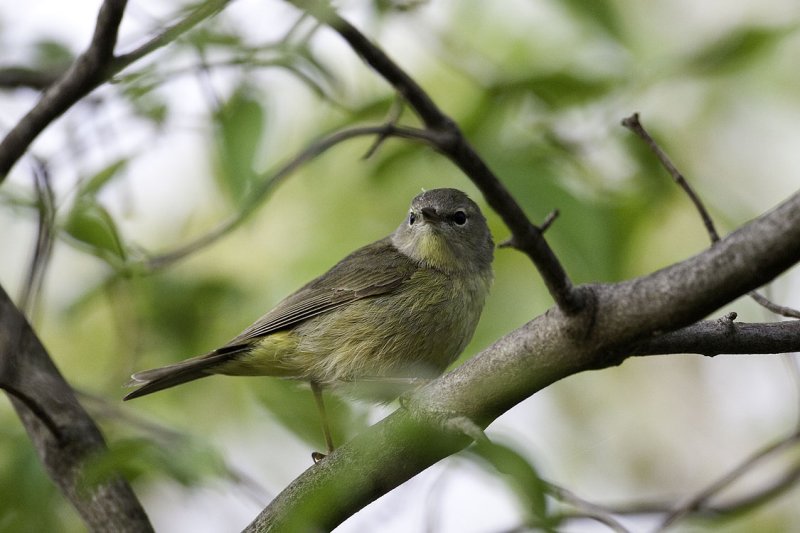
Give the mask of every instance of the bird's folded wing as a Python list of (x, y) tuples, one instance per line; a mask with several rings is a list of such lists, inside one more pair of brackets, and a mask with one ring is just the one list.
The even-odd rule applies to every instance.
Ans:
[(312, 281), (285, 299), (225, 346), (238, 346), (251, 340), (291, 326), (310, 318), (357, 300), (390, 293), (395, 290), (411, 277), (418, 267), (412, 260), (398, 251), (387, 238), (353, 252), (326, 273)]

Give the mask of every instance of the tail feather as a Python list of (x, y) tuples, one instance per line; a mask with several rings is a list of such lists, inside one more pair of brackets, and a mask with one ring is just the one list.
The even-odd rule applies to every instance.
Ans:
[(237, 349), (219, 350), (170, 365), (158, 368), (138, 372), (133, 374), (130, 381), (125, 385), (131, 387), (140, 387), (125, 396), (122, 400), (126, 401), (194, 380), (213, 375), (213, 368), (232, 359), (236, 355), (246, 350), (242, 347), (235, 347)]

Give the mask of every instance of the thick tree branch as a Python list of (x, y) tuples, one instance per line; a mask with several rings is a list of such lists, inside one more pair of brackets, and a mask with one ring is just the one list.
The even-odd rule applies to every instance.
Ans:
[(531, 223), (522, 208), (466, 139), (455, 122), (441, 110), (424, 90), (402, 69), (377, 46), (352, 25), (341, 17), (323, 0), (294, 0), (293, 3), (336, 31), (363, 60), (399, 92), (421, 119), (428, 130), (435, 134), (435, 147), (464, 172), (482, 192), (490, 206), (499, 214), (512, 233), (511, 245), (525, 253), (534, 263), (556, 303), (566, 314), (573, 314), (582, 310), (586, 304), (583, 293), (575, 288), (557, 257), (544, 238), (542, 229)]
[(0, 287), (0, 387), (6, 390), (39, 455), (41, 461), (49, 475), (75, 507), (91, 530), (96, 531), (143, 532), (152, 531), (148, 518), (130, 487), (121, 477), (114, 477), (95, 486), (88, 486), (83, 479), (83, 468), (88, 460), (107, 451), (101, 432), (76, 399), (72, 390), (63, 378), (25, 319)]
[(620, 364), (629, 354), (624, 347), (694, 323), (722, 305), (766, 283), (800, 260), (800, 193), (719, 241), (715, 246), (691, 258), (641, 278), (615, 284), (583, 287), (590, 296), (594, 312), (590, 317), (566, 315), (556, 307), (509, 334), (455, 370), (423, 388), (405, 402), (406, 408), (397, 411), (301, 475), (261, 513), (246, 531), (277, 531), (300, 525), (329, 530), (367, 504), (439, 460), (467, 445), (470, 439), (447, 430), (444, 422), (455, 417), (466, 417), (483, 427), (519, 402), (556, 381), (578, 372)]

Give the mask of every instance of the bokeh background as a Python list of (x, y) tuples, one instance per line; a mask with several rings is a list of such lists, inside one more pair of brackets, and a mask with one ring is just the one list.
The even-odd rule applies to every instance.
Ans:
[[(354, 124), (378, 124), (395, 115), (395, 95), (331, 31), (317, 27), (286, 2), (238, 0), (217, 17), (161, 51), (135, 64), (62, 117), (37, 140), (0, 189), (0, 282), (11, 295), (21, 295), (30, 267), (41, 203), (34, 185), (36, 171), (52, 191), (55, 242), (31, 319), (54, 360), (106, 432), (112, 452), (91, 467), (89, 477), (123, 467), (159, 531), (239, 531), (283, 487), (310, 465), (310, 451), (322, 448), (311, 394), (292, 384), (266, 378), (210, 378), (126, 404), (120, 402), (129, 373), (205, 352), (227, 341), (285, 296), (357, 247), (389, 234), (405, 215), (409, 200), (423, 188), (458, 187), (483, 204), (498, 243), (509, 233), (461, 172), (425, 146), (388, 139), (372, 157), (363, 159), (374, 139), (362, 138), (337, 145), (261, 196), (259, 192), (272, 172), (322, 135)], [(797, 189), (800, 160), (800, 4), (792, 0), (631, 1), (342, 0), (340, 11), (392, 55), (456, 121), (535, 222), (557, 208), (561, 215), (546, 235), (575, 282), (611, 282), (649, 273), (705, 249), (709, 238), (689, 201), (619, 120), (636, 111), (705, 201), (723, 234), (772, 207)], [(678, 356), (629, 360), (617, 368), (572, 376), (525, 401), (491, 425), (487, 434), (522, 455), (541, 475), (601, 504), (656, 499), (682, 501), (725, 473), (756, 449), (792, 431), (798, 418), (798, 386), (793, 356)], [(461, 454), (440, 463), (348, 520), (339, 531), (504, 531), (523, 524), (527, 513), (513, 482), (470, 454)], [(0, 64), (57, 72), (89, 42), (99, 2), (36, 1), (19, 10), (17, 2), (0, 2)], [(0, 531), (83, 531), (83, 525), (44, 474), (9, 402), (0, 402)], [(496, 253), (496, 282), (474, 339), (462, 357), (466, 359), (553, 304), (528, 260), (507, 248)], [(683, 521), (675, 530), (792, 531), (800, 528), (796, 488), (751, 513), (726, 521)], [(131, 49), (181, 13), (179, 6), (148, 0), (133, 0), (124, 19), (118, 51)], [(395, 408), (337, 401), (335, 408), (340, 442)], [(0, 90), (0, 129), (7, 130), (35, 103), (39, 93), (30, 89)], [(177, 262), (155, 269), (151, 260), (172, 253), (232, 218), (236, 227)], [(797, 460), (796, 450), (732, 487), (727, 495), (748, 494)], [(797, 272), (789, 272), (767, 290), (778, 303), (800, 307)], [(776, 320), (745, 298), (728, 306), (744, 321)], [(624, 522), (635, 530), (648, 530), (658, 522), (641, 516)], [(604, 530), (591, 522), (572, 522), (567, 531)], [(417, 123), (406, 109), (400, 122)]]

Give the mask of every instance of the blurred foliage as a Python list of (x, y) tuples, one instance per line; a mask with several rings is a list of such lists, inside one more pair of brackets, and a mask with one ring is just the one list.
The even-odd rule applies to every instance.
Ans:
[(470, 449), (468, 453), (477, 456), (498, 473), (505, 477), (515, 493), (520, 499), (522, 503), (522, 508), (528, 510), (529, 516), (524, 522), (530, 527), (549, 532), (556, 531), (559, 525), (557, 520), (548, 509), (548, 503), (546, 498), (547, 488), (531, 461), (515, 451), (513, 447), (497, 442), (487, 442), (478, 443)]
[(216, 174), (221, 189), (233, 203), (237, 208), (247, 196), (252, 193), (253, 183), (256, 179), (255, 164), (260, 149), (265, 123), (264, 110), (259, 100), (250, 94), (251, 91), (244, 87), (239, 87), (227, 101), (222, 104), (216, 115), (219, 130), (217, 146), (218, 154), (218, 170)]
[[(111, 449), (86, 469), (87, 484), (120, 470), (141, 489), (169, 479), (191, 487), (230, 477), (221, 441), (252, 439), (258, 449), (244, 459), (252, 476), (283, 486), (308, 464), (309, 451), (324, 449), (312, 394), (299, 384), (268, 379), (215, 378), (119, 407), (123, 384), (132, 370), (170, 363), (223, 344), (279, 300), (355, 248), (389, 233), (402, 220), (409, 199), (422, 188), (460, 187), (481, 203), (477, 190), (453, 166), (425, 146), (389, 138), (369, 160), (362, 160), (374, 139), (345, 142), (307, 164), (278, 189), (265, 188), (271, 172), (323, 134), (357, 124), (379, 124), (392, 115), (397, 97), (335, 37), (287, 6), (233, 4), (225, 13), (127, 70), (66, 115), (48, 144), (34, 147), (53, 173), (58, 207), (56, 252), (45, 293), (47, 311), (37, 329), (70, 382), (103, 396), (114, 414), (101, 416)], [(575, 282), (613, 281), (643, 274), (698, 252), (708, 243), (697, 215), (643, 143), (617, 125), (625, 115), (641, 110), (645, 124), (705, 198), (715, 216), (734, 225), (773, 205), (792, 184), (753, 185), (729, 146), (713, 146), (736, 113), (767, 101), (789, 120), (800, 115), (796, 17), (717, 17), (684, 11), (685, 2), (637, 3), (629, 0), (512, 2), (371, 0), (347, 6), (370, 38), (383, 45), (455, 120), (536, 223), (558, 208), (560, 215), (546, 235)], [(677, 362), (654, 374), (638, 361), (604, 373), (577, 376), (536, 396), (555, 413), (532, 438), (537, 448), (556, 450), (533, 465), (514, 445), (476, 446), (471, 456), (507, 481), (528, 513), (519, 520), (554, 529), (538, 468), (595, 488), (600, 499), (639, 493), (647, 487), (684, 495), (690, 486), (702, 485), (673, 453), (683, 448), (703, 467), (722, 469), (735, 461), (702, 455), (714, 433), (691, 431), (726, 419), (707, 404), (711, 379), (696, 362)], [(46, 478), (11, 411), (1, 413), (0, 484), (0, 531), (80, 531), (78, 520)], [(527, 259), (511, 250), (497, 250), (493, 291), (466, 358), (548, 308), (550, 300)], [(9, 229), (3, 284), (26, 267), (36, 218), (36, 194), (22, 164), (0, 189), (0, 214)], [(53, 35), (33, 35), (22, 45), (33, 68), (63, 68), (89, 38), (80, 34), (72, 46)], [(345, 441), (372, 420), (368, 408), (325, 393), (336, 442)], [(164, 270), (152, 270), (146, 259), (176, 249), (231, 217), (240, 219), (223, 238)], [(732, 424), (718, 431), (720, 448), (774, 431), (773, 419), (754, 415), (755, 422)], [(158, 430), (131, 422), (113, 409), (139, 413), (194, 436), (166, 446)], [(784, 529), (798, 514), (779, 502), (769, 519), (770, 530)], [(517, 434), (543, 425), (541, 415), (525, 413), (514, 427)], [(485, 209), (497, 243), (509, 236), (496, 215)], [(289, 436), (260, 430), (272, 420), (288, 430)], [(251, 209), (255, 191), (265, 189), (264, 209)], [(404, 109), (398, 122), (417, 125), (414, 115)], [(733, 200), (747, 178), (746, 202)], [(267, 458), (266, 474), (254, 458)], [(727, 161), (726, 171), (707, 173)]]

